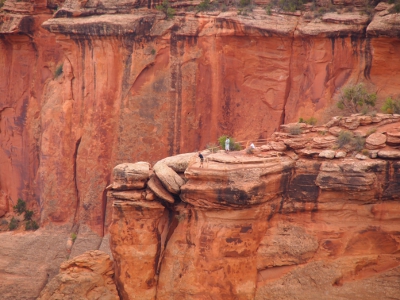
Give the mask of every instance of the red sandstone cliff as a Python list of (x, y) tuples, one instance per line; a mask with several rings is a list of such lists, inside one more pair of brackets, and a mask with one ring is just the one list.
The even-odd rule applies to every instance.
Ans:
[[(41, 226), (62, 225), (63, 238), (67, 239), (70, 231), (79, 233), (71, 251), (72, 257), (89, 249), (107, 248), (108, 238), (103, 239), (111, 219), (111, 203), (107, 203), (105, 188), (110, 182), (109, 170), (118, 163), (141, 160), (154, 162), (163, 157), (202, 148), (223, 133), (229, 133), (240, 139), (268, 138), (282, 123), (313, 115), (320, 119), (338, 91), (349, 82), (367, 81), (382, 96), (399, 93), (399, 62), (398, 15), (379, 10), (371, 21), (357, 13), (340, 14), (330, 13), (311, 21), (298, 14), (266, 14), (265, 10), (256, 8), (250, 16), (238, 16), (236, 11), (199, 13), (181, 11), (171, 20), (166, 20), (161, 12), (146, 9), (143, 1), (109, 1), (105, 4), (98, 1), (18, 1), (6, 0), (0, 17), (0, 216), (6, 214), (20, 197), (24, 199), (40, 218)], [(63, 246), (57, 246), (56, 262), (67, 255)], [(62, 65), (63, 73), (57, 76), (57, 68)], [(43, 272), (42, 285), (47, 280)]]
[[(203, 152), (206, 159), (203, 168), (196, 159), (197, 153), (159, 161), (152, 169), (141, 167), (143, 163), (119, 165), (113, 171), (120, 179), (110, 187), (109, 197), (113, 202), (113, 219), (110, 227), (112, 252), (115, 260), (116, 283), (122, 299), (372, 299), (398, 299), (400, 292), (399, 280), (400, 276), (399, 207), (399, 167), (400, 151), (396, 149), (400, 144), (400, 116), (379, 115), (375, 117), (357, 116), (341, 119), (335, 118), (325, 126), (316, 127), (303, 125), (303, 134), (277, 133), (264, 145), (254, 150), (254, 154), (248, 154), (244, 151), (227, 154)], [(352, 156), (351, 144), (335, 150), (338, 132), (360, 122), (364, 124), (355, 131), (360, 136), (366, 136), (366, 148), (375, 149)], [(176, 198), (174, 206), (162, 196), (147, 198), (150, 189), (157, 195), (160, 188), (174, 193), (178, 188), (182, 203)], [(180, 165), (187, 165), (184, 175), (185, 181), (179, 186)], [(154, 187), (150, 182), (156, 175), (163, 185)], [(142, 183), (145, 178), (150, 179), (146, 191)], [(290, 124), (283, 127), (284, 131), (299, 124)], [(370, 135), (371, 127), (378, 130)]]

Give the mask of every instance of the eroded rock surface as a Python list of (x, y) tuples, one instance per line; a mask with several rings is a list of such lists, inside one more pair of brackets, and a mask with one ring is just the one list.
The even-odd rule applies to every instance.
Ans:
[(87, 252), (61, 264), (60, 269), (60, 273), (51, 280), (42, 291), (38, 299), (43, 300), (70, 299), (93, 299), (116, 300), (120, 299), (114, 282), (114, 276), (113, 263), (108, 255), (103, 252), (96, 250)]
[[(277, 133), (250, 155), (245, 150), (228, 153), (204, 153), (206, 160), (202, 169), (195, 153), (185, 155), (191, 160), (185, 172), (185, 181), (178, 193), (182, 202), (166, 203), (158, 194), (153, 201), (145, 201), (141, 198), (127, 197), (142, 191), (108, 192), (114, 203), (114, 212), (111, 230), (111, 242), (117, 268), (116, 278), (121, 290), (132, 292), (124, 294), (124, 299), (229, 299), (356, 299), (361, 296), (366, 299), (376, 299), (379, 292), (368, 292), (368, 287), (373, 286), (380, 291), (381, 299), (390, 299), (399, 293), (400, 245), (398, 240), (400, 201), (399, 161), (393, 153), (397, 151), (384, 143), (387, 133), (400, 122), (395, 115), (379, 115), (380, 122), (366, 122), (364, 116), (355, 115), (348, 118), (341, 118), (322, 127), (304, 126), (300, 136)], [(339, 140), (325, 129), (336, 123), (338, 131), (349, 130), (349, 123), (360, 136), (372, 136), (369, 145), (378, 139), (382, 149), (375, 155), (361, 155), (352, 144), (339, 146)], [(277, 152), (270, 145), (281, 142), (286, 143), (287, 151)], [(319, 155), (305, 155), (305, 150)], [(171, 156), (170, 161), (180, 160)], [(371, 134), (371, 125), (376, 132)], [(158, 176), (157, 171), (150, 181)]]

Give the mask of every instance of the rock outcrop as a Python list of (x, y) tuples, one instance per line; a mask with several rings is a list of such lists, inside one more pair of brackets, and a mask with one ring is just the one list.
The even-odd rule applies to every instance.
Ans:
[[(352, 299), (389, 299), (398, 297), (400, 272), (400, 244), (398, 240), (400, 203), (400, 163), (395, 155), (398, 151), (385, 143), (387, 134), (400, 123), (400, 115), (388, 115), (378, 114), (373, 122), (364, 122), (366, 116), (358, 115), (334, 119), (323, 126), (301, 125), (303, 131), (295, 135), (279, 132), (250, 154), (244, 150), (228, 154), (203, 152), (207, 159), (201, 169), (195, 153), (186, 154), (189, 162), (179, 191), (170, 192), (172, 197), (177, 194), (182, 202), (166, 202), (157, 195), (151, 200), (127, 198), (130, 193), (142, 194), (145, 190), (108, 191), (109, 199), (114, 202), (113, 219), (110, 229), (112, 249), (116, 265), (116, 278), (123, 299)], [(367, 137), (362, 142), (364, 146), (379, 144), (380, 150), (362, 150), (363, 156), (356, 149), (359, 144), (345, 143), (327, 130), (335, 125), (339, 132), (348, 130), (348, 123), (354, 123), (353, 139), (359, 141), (360, 136)], [(272, 143), (285, 143), (287, 150), (277, 151), (272, 149)], [(299, 124), (288, 124), (285, 128)], [(158, 178), (156, 172), (152, 178)]]
[(120, 299), (113, 279), (114, 276), (113, 263), (108, 255), (98, 250), (89, 251), (68, 261), (61, 264), (60, 273), (51, 280), (42, 291), (38, 299), (40, 300), (73, 299), (93, 299), (116, 300)]

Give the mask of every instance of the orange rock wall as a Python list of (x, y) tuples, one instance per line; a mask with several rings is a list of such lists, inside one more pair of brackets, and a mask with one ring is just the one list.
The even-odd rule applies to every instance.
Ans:
[[(315, 116), (319, 118), (332, 102), (331, 97), (350, 81), (369, 81), (379, 92), (382, 97), (396, 92), (399, 87), (395, 76), (400, 70), (397, 48), (398, 38), (365, 37), (358, 31), (341, 35), (295, 33), (299, 22), (295, 16), (286, 17), (288, 29), (261, 29), (244, 18), (228, 19), (205, 16), (197, 18), (191, 15), (170, 21), (163, 20), (154, 12), (139, 13), (128, 21), (137, 29), (126, 33), (119, 21), (105, 31), (95, 22), (84, 25), (75, 25), (67, 19), (52, 19), (48, 25), (43, 25), (50, 33), (39, 26), (52, 15), (48, 12), (34, 16), (34, 25), (31, 32), (2, 30), (0, 42), (0, 91), (3, 97), (0, 103), (0, 164), (1, 207), (13, 205), (20, 196), (41, 215), (41, 223), (84, 224), (101, 237), (107, 228), (105, 187), (110, 183), (109, 170), (116, 164), (127, 161), (147, 160), (152, 162), (166, 156), (202, 148), (224, 133), (231, 134), (239, 140), (266, 138), (284, 122)], [(63, 63), (63, 75), (54, 79), (55, 68)]]

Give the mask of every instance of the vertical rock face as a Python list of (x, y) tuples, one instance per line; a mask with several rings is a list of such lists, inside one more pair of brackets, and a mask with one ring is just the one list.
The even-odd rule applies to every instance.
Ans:
[[(269, 137), (283, 122), (313, 115), (320, 119), (342, 87), (348, 83), (367, 80), (382, 98), (396, 94), (400, 87), (396, 75), (400, 70), (398, 62), (398, 15), (382, 11), (369, 21), (367, 17), (356, 14), (327, 14), (319, 20), (308, 20), (300, 15), (267, 14), (264, 9), (255, 9), (251, 17), (238, 15), (234, 11), (195, 14), (183, 11), (171, 20), (166, 20), (161, 12), (144, 8), (154, 6), (155, 1), (98, 1), (52, 0), (28, 1), (6, 0), (0, 16), (0, 217), (9, 212), (19, 197), (26, 200), (29, 208), (34, 210), (42, 226), (64, 225), (79, 234), (70, 254), (75, 256), (89, 249), (107, 248), (107, 229), (111, 222), (111, 207), (104, 190), (112, 181), (109, 171), (113, 166), (124, 162), (146, 160), (153, 163), (162, 157), (202, 148), (222, 134), (232, 134), (240, 140)], [(319, 190), (311, 187), (317, 170), (298, 179), (302, 188), (302, 198), (315, 197)], [(176, 199), (155, 178), (149, 185), (158, 196), (171, 203)], [(220, 202), (221, 209), (229, 208), (238, 209), (242, 204), (228, 203)], [(258, 185), (241, 192), (269, 191), (265, 186)], [(299, 154), (312, 156), (321, 152), (302, 148)], [(246, 205), (262, 205), (257, 197), (253, 200), (245, 199)], [(275, 151), (287, 147), (282, 141), (274, 142)], [(393, 177), (390, 188), (397, 191), (397, 177)], [(397, 157), (392, 153), (380, 152), (382, 158)], [(389, 174), (395, 174), (397, 166), (391, 166)], [(396, 142), (396, 132), (387, 140)], [(146, 201), (154, 196), (146, 191)], [(304, 200), (304, 207), (314, 205)], [(172, 1), (178, 7), (185, 4)], [(388, 188), (387, 197), (393, 197)], [(189, 196), (188, 203), (195, 205)]]
[[(305, 126), (300, 136), (278, 132), (252, 155), (242, 151), (212, 154), (204, 152), (205, 160), (203, 167), (193, 160), (197, 153), (184, 155), (188, 166), (184, 174), (185, 182), (180, 188), (179, 195), (182, 202), (168, 202), (159, 196), (146, 200), (148, 190), (109, 191), (110, 200), (115, 201), (111, 231), (111, 243), (117, 267), (116, 277), (121, 291), (130, 291), (121, 297), (127, 299), (336, 299), (390, 299), (398, 297), (400, 272), (398, 231), (399, 233), (399, 184), (398, 175), (400, 152), (385, 143), (382, 148), (365, 156), (351, 157), (351, 147), (333, 150), (338, 140), (325, 130), (337, 123), (338, 130), (344, 130), (349, 122), (364, 120), (364, 116), (355, 115), (347, 118), (334, 119), (323, 127)], [(381, 122), (363, 124), (356, 128), (360, 135), (370, 131), (373, 125), (376, 130), (375, 136), (393, 132), (400, 120), (400, 115), (379, 115)], [(164, 159), (155, 165), (170, 163), (170, 173), (184, 163), (181, 156)], [(283, 142), (288, 149), (278, 152), (270, 146)], [(166, 192), (173, 181), (159, 180)], [(319, 155), (332, 150), (333, 156)], [(149, 182), (159, 175), (156, 171)], [(325, 132), (322, 138), (319, 129)], [(344, 155), (335, 157), (341, 151)]]
[[(82, 225), (82, 230), (101, 237), (106, 229), (106, 198), (103, 190), (110, 183), (109, 168), (126, 161), (147, 160), (153, 162), (162, 157), (203, 147), (224, 133), (231, 133), (239, 139), (267, 138), (283, 122), (313, 115), (319, 118), (340, 89), (349, 82), (367, 79), (381, 91), (382, 97), (395, 93), (399, 88), (394, 76), (399, 70), (396, 58), (396, 15), (390, 18), (381, 13), (376, 15), (370, 24), (366, 15), (328, 13), (319, 21), (310, 21), (295, 15), (266, 14), (264, 10), (254, 9), (255, 20), (232, 12), (223, 12), (215, 15), (186, 13), (171, 20), (164, 20), (161, 12), (135, 8), (148, 6), (142, 1), (108, 1), (102, 4), (90, 1), (57, 1), (23, 2), (6, 0), (0, 23), (1, 78), (0, 90), (4, 97), (0, 104), (1, 126), (1, 207), (12, 205), (19, 197), (27, 200), (30, 206), (40, 208), (42, 223)], [(57, 4), (59, 8), (52, 19), (51, 11)]]
[(144, 200), (136, 201), (115, 201), (113, 205), (113, 221), (110, 227), (111, 241), (111, 247), (116, 266), (116, 282), (121, 295), (125, 299), (154, 299), (156, 294), (157, 276), (158, 265), (162, 247), (160, 226), (162, 226), (165, 218), (164, 213), (165, 208), (159, 202), (148, 202)]

